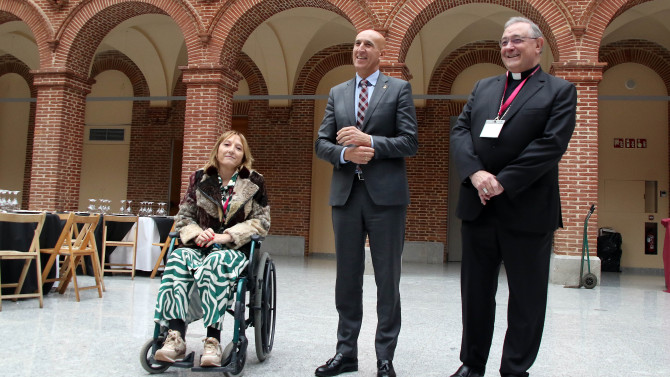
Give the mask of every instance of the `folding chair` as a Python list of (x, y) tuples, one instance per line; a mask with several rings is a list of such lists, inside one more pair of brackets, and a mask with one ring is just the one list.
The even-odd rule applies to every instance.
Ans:
[[(129, 273), (131, 274), (131, 279), (134, 279), (136, 268), (137, 244), (139, 221), (139, 216), (125, 216), (105, 215), (103, 220), (102, 255), (102, 260), (101, 269), (104, 276), (104, 272)], [(108, 240), (108, 222), (130, 223), (134, 223), (133, 228), (130, 229), (133, 234), (132, 241), (114, 240)], [(108, 246), (123, 247), (132, 247), (132, 263), (116, 263), (106, 262), (107, 248)], [(124, 268), (126, 267), (130, 267), (130, 269)]]
[(169, 234), (172, 234), (173, 231), (174, 233), (176, 221), (173, 221), (173, 223), (169, 233), (167, 237), (164, 242), (160, 243), (152, 243), (152, 245), (161, 247), (161, 252), (155, 265), (150, 276), (151, 279), (155, 278), (156, 275), (159, 268), (165, 268), (165, 264), (163, 262), (166, 253), (169, 248), (172, 238)]
[[(28, 251), (10, 250), (0, 250), (0, 261), (5, 260), (24, 260), (23, 268), (17, 283), (0, 284), (0, 312), (2, 309), (2, 299), (12, 299), (34, 297), (39, 298), (40, 308), (43, 308), (43, 298), (39, 238), (47, 213), (43, 212), (39, 214), (28, 214), (0, 213), (0, 221), (4, 222), (25, 223), (35, 223), (36, 225)], [(35, 259), (37, 291), (36, 293), (20, 293), (27, 275), (31, 260)], [(15, 287), (14, 294), (2, 296), (2, 288), (11, 288)]]
[[(61, 222), (65, 222), (58, 239), (53, 248), (42, 248), (40, 251), (45, 254), (50, 254), (51, 256), (44, 267), (42, 274), (42, 282), (44, 283), (60, 282), (61, 278), (60, 272), (56, 278), (48, 278), (48, 274), (59, 255), (58, 252), (66, 241), (70, 240), (70, 243), (73, 237), (76, 239), (79, 234), (78, 228), (72, 226), (74, 213), (57, 213), (58, 216)], [(60, 270), (65, 261), (63, 260), (59, 260), (57, 268)]]
[[(54, 281), (59, 281), (58, 293), (64, 294), (70, 281), (73, 281), (77, 301), (80, 301), (79, 290), (97, 289), (100, 299), (104, 288), (104, 284), (100, 270), (100, 262), (94, 236), (94, 232), (99, 220), (99, 216), (81, 216), (71, 213), (67, 217), (66, 223), (55, 247), (50, 249), (42, 249), (41, 252), (51, 254), (42, 274), (43, 282)], [(95, 285), (80, 288), (77, 279), (76, 268), (84, 256), (88, 256), (92, 258), (92, 265), (95, 281)], [(59, 278), (55, 279), (45, 279), (45, 272), (49, 271), (58, 256), (62, 256), (65, 258), (60, 269)]]

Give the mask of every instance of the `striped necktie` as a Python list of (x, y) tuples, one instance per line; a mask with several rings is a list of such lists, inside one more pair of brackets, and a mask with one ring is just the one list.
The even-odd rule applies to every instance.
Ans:
[[(361, 80), (359, 83), (360, 88), (359, 100), (357, 108), (357, 113), (356, 126), (358, 129), (362, 128), (365, 117), (365, 113), (367, 109), (368, 105), (368, 96), (367, 87), (371, 84), (366, 80)], [(359, 165), (356, 165), (355, 172), (362, 181), (362, 171)]]
[(371, 84), (366, 80), (360, 80), (359, 86), (361, 87), (359, 97), (357, 116), (357, 122), (356, 124), (357, 128), (361, 129), (365, 118), (365, 113), (367, 109), (368, 105), (368, 96), (367, 87)]

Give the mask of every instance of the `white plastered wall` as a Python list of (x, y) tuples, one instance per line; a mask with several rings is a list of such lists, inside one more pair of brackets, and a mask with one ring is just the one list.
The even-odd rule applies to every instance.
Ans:
[[(132, 101), (88, 101), (86, 107), (85, 127), (79, 205), (79, 210), (86, 210), (88, 203), (88, 199), (111, 199), (111, 212), (118, 212), (121, 199), (126, 199), (129, 156), (132, 113)], [(90, 96), (97, 97), (127, 97), (133, 94), (132, 86), (129, 79), (122, 73), (118, 71), (110, 70), (97, 75)], [(125, 138), (124, 142), (114, 141), (90, 141), (88, 136), (90, 128), (121, 128), (125, 130)]]
[[(668, 95), (664, 83), (655, 72), (643, 65), (625, 62), (606, 71), (599, 87), (599, 97), (636, 96), (641, 100), (626, 100), (604, 99), (599, 102), (599, 195), (598, 222), (600, 227), (611, 227), (623, 236), (621, 266), (635, 268), (663, 268), (662, 257), (662, 249), (655, 255), (645, 254), (645, 222), (653, 222), (658, 224), (657, 248), (662, 246), (665, 234), (661, 220), (668, 217), (668, 196), (660, 197), (660, 191), (668, 192), (668, 101), (655, 100), (651, 97)], [(656, 192), (650, 194), (656, 196), (656, 211), (648, 211), (645, 207), (645, 181), (657, 181)], [(614, 148), (614, 138), (646, 139), (648, 148)], [(635, 87), (628, 89), (626, 83), (631, 86), (634, 81)]]
[[(27, 136), (29, 120), (30, 102), (0, 102), (0, 149), (0, 189), (19, 191), (23, 190), (24, 171), (27, 143)], [(28, 85), (20, 75), (11, 73), (0, 76), (0, 98), (27, 98), (31, 96)], [(23, 193), (20, 192), (18, 200), (21, 200)]]

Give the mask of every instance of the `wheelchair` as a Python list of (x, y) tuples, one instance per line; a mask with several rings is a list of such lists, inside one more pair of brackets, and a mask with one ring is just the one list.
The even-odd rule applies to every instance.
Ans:
[[(273, 347), (276, 317), (276, 272), (274, 263), (269, 254), (265, 252), (261, 254), (259, 250), (262, 238), (255, 234), (252, 238), (248, 264), (234, 284), (235, 300), (227, 312), (234, 317), (233, 338), (224, 349), (221, 367), (206, 367), (194, 366), (195, 352), (189, 352), (183, 360), (173, 363), (159, 361), (154, 359), (155, 352), (161, 348), (169, 330), (156, 322), (153, 338), (149, 339), (143, 346), (140, 353), (140, 363), (145, 370), (152, 374), (162, 373), (170, 367), (189, 368), (194, 371), (220, 372), (232, 376), (240, 375), (246, 363), (248, 340), (246, 334), (246, 329), (254, 326), (256, 356), (261, 363), (268, 357)], [(177, 232), (172, 232), (169, 252), (172, 251), (179, 236)]]

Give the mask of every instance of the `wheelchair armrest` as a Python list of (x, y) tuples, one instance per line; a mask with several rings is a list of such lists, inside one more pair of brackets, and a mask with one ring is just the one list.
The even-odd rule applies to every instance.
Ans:
[[(255, 234), (251, 236), (251, 240), (256, 243), (257, 247), (260, 247), (261, 243), (264, 239), (265, 238), (259, 235)], [(175, 231), (169, 233), (169, 237), (178, 241), (180, 241), (180, 233)]]

